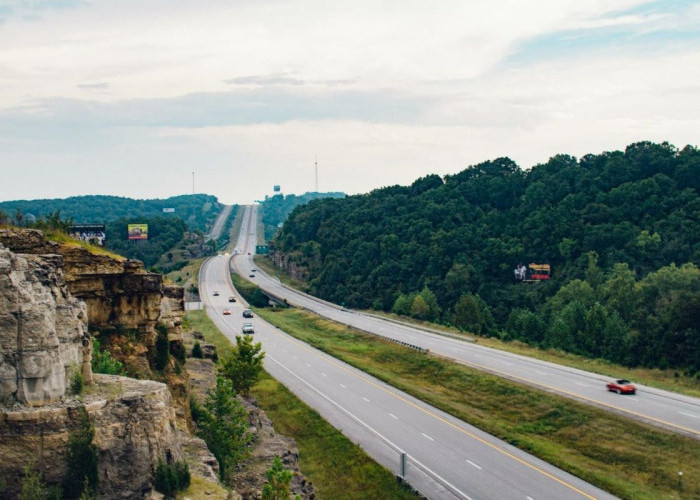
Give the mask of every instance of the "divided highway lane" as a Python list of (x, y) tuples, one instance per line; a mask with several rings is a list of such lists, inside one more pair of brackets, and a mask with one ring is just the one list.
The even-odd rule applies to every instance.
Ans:
[(255, 254), (256, 207), (247, 206), (246, 212), (239, 245), (244, 251), (242, 255), (234, 256), (233, 263), (242, 276), (256, 275), (251, 280), (273, 295), (286, 299), (289, 304), (305, 308), (335, 321), (425, 348), (436, 354), (448, 357), (458, 362), (508, 378), (534, 385), (584, 402), (592, 404), (696, 438), (700, 440), (700, 400), (637, 384), (637, 396), (621, 396), (607, 391), (605, 385), (609, 378), (604, 376), (493, 349), (436, 334), (366, 314), (342, 309), (337, 306), (306, 295), (283, 285), (278, 280), (260, 271), (252, 272), (255, 266), (251, 256)]
[[(377, 380), (291, 337), (256, 317), (252, 321), (255, 327), (255, 340), (261, 342), (266, 353), (265, 367), (268, 371), (353, 441), (360, 444), (373, 458), (397, 474), (401, 451), (407, 454), (407, 480), (428, 498), (501, 499), (571, 499), (614, 498), (608, 494), (483, 432)], [(200, 275), (200, 291), (209, 315), (231, 340), (239, 332), (243, 322), (241, 301), (231, 304), (226, 300), (232, 289), (228, 273), (229, 259), (221, 256), (205, 262)], [(232, 309), (229, 317), (221, 314), (224, 308)], [(220, 295), (212, 296), (216, 290)]]

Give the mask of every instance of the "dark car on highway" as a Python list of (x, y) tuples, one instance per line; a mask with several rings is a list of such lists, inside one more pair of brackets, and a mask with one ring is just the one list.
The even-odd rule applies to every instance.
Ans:
[(249, 309), (245, 309), (242, 314), (243, 317), (248, 318), (252, 318), (253, 316), (253, 312)]

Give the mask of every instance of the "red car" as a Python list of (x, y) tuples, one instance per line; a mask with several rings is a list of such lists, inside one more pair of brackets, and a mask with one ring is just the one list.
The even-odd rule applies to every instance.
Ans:
[(616, 392), (619, 394), (630, 394), (634, 395), (636, 393), (636, 389), (634, 385), (629, 381), (624, 379), (620, 379), (608, 383), (607, 386), (608, 391)]
[(228, 309), (224, 309), (223, 311), (223, 315), (231, 315), (231, 311)]

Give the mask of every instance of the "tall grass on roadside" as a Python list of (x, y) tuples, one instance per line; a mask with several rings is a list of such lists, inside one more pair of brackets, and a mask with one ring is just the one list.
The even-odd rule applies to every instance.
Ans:
[[(622, 498), (639, 499), (680, 498), (700, 498), (700, 444), (697, 440), (661, 430), (609, 412), (466, 367), (433, 355), (420, 353), (354, 330), (304, 311), (292, 309), (258, 310), (258, 314), (284, 331), (424, 401), (482, 429), (591, 483)], [(682, 483), (679, 488), (678, 471), (683, 471)]]
[[(267, 413), (277, 431), (295, 440), (299, 449), (300, 468), (303, 474), (311, 480), (320, 498), (339, 499), (413, 499), (418, 498), (396, 482), (392, 474), (369, 457), (361, 448), (350, 441), (298, 398), (265, 371), (258, 383), (251, 389), (251, 393), (258, 401), (260, 407)], [(189, 311), (188, 316), (192, 330), (203, 332), (206, 342), (216, 345), (219, 356), (223, 357), (231, 351), (233, 346), (208, 317), (205, 311)]]

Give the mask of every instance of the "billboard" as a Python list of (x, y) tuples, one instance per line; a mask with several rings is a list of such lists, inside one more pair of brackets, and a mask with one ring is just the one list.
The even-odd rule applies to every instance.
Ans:
[(175, 208), (163, 208), (162, 211), (164, 213), (173, 213), (175, 212)]
[(146, 240), (148, 237), (148, 224), (128, 224), (128, 240)]
[(104, 246), (105, 237), (105, 224), (83, 224), (81, 225), (74, 225), (69, 228), (69, 235), (75, 239), (87, 242), (94, 245)]
[(281, 188), (280, 185), (274, 185), (273, 187), (273, 191), (275, 192), (279, 192)]

